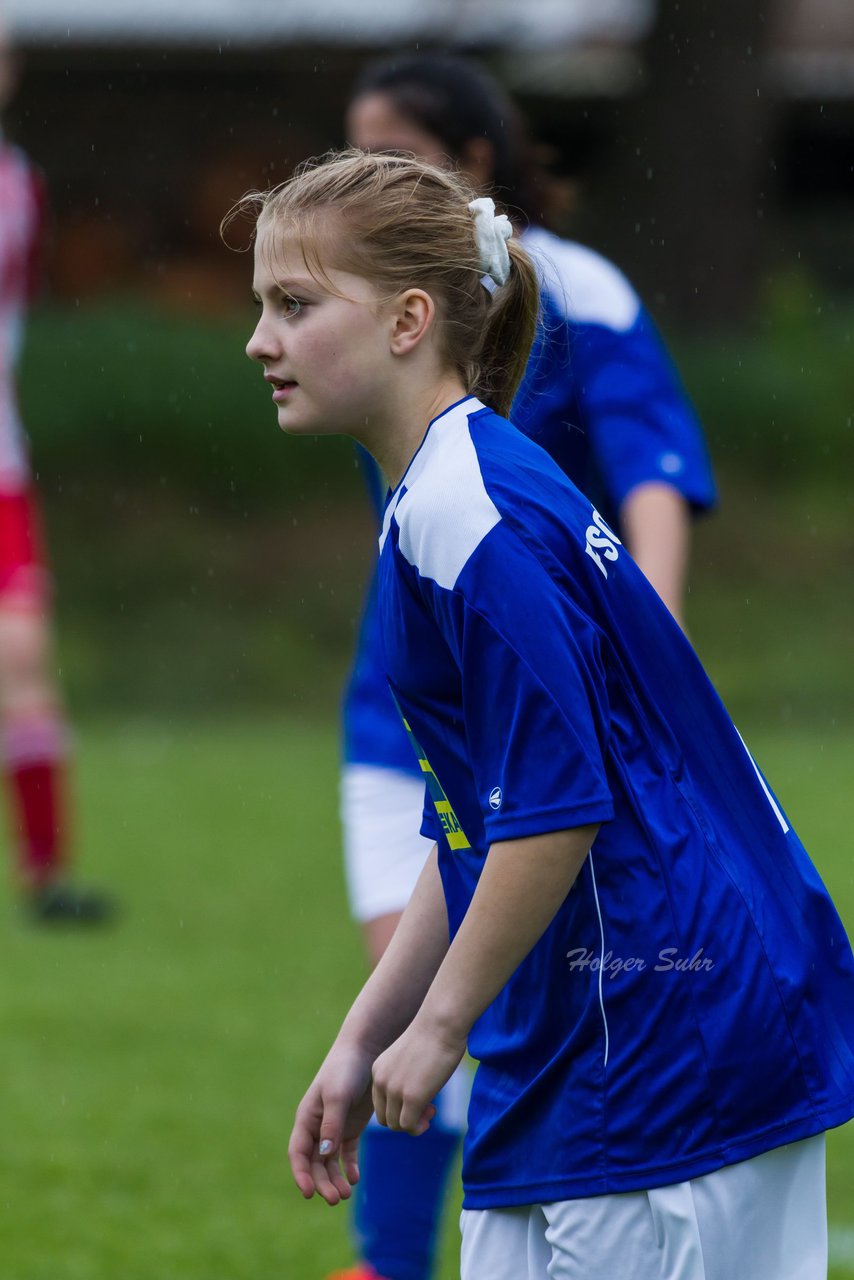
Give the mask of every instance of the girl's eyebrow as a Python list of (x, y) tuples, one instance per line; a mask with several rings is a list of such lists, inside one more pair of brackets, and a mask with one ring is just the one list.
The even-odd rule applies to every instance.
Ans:
[[(318, 293), (318, 283), (307, 276), (306, 278), (277, 279), (266, 286), (264, 291), (271, 295), (279, 295), (292, 296), (295, 290), (301, 293), (310, 292)], [(259, 290), (253, 286), (252, 291), (253, 295), (257, 300), (261, 300)]]
[(317, 290), (318, 286), (316, 281), (309, 277), (301, 278), (296, 277), (292, 278), (277, 279), (275, 283), (277, 288), (285, 293), (290, 293), (295, 289), (300, 291), (313, 290)]

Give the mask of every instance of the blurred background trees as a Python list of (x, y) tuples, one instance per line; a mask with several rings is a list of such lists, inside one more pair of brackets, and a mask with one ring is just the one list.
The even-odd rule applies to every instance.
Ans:
[(547, 152), (556, 185), (551, 221), (612, 253), (672, 323), (703, 330), (751, 318), (766, 277), (799, 261), (830, 289), (854, 286), (854, 11), (846, 0), (613, 0), (590, 13), (576, 0), (558, 6), (531, 0), (522, 23), (506, 0), (470, 0), (450, 6), (439, 0), (398, 6), (398, 40), (380, 2), (349, 6), (338, 0), (301, 9), (297, 4), (220, 6), (214, 23), (204, 4), (186, 4), (177, 12), (153, 4), (141, 15), (131, 5), (20, 0), (10, 6), (27, 71), (9, 122), (14, 136), (42, 162), (52, 181), (57, 227), (54, 285), (58, 295), (81, 298), (128, 286), (201, 310), (228, 305), (228, 281), (241, 273), (220, 249), (217, 227), (224, 208), (248, 186), (280, 180), (298, 160), (342, 142), (342, 112), (352, 80), (364, 60), (399, 47), (454, 45), (487, 58), (520, 100)]
[[(397, 49), (452, 47), (483, 57), (522, 103), (546, 171), (543, 216), (558, 230), (605, 252), (635, 281), (673, 348), (703, 418), (723, 487), (723, 512), (699, 530), (693, 631), (707, 658), (731, 653), (722, 599), (739, 577), (767, 594), (774, 564), (786, 561), (790, 596), (801, 591), (793, 566), (811, 583), (852, 573), (850, 476), (854, 459), (854, 10), (848, 0), (689, 0), (529, 1), (523, 14), (508, 0), (400, 0), (392, 18), (380, 0), (222, 4), (133, 5), (125, 0), (10, 0), (9, 12), (25, 71), (7, 129), (44, 168), (52, 191), (55, 232), (47, 299), (30, 328), (21, 393), (54, 538), (67, 670), (73, 697), (95, 707), (273, 705), (300, 699), (333, 707), (373, 537), (347, 442), (287, 442), (278, 435), (262, 385), (242, 353), (254, 317), (248, 301), (249, 260), (221, 244), (219, 219), (244, 190), (284, 179), (298, 160), (343, 142), (342, 115), (351, 83), (366, 59)], [(842, 681), (854, 706), (852, 678), (827, 672), (828, 700)]]

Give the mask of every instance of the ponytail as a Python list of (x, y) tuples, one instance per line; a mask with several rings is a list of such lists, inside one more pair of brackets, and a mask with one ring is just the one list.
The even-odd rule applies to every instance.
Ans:
[(507, 416), (524, 373), (536, 331), (539, 307), (539, 289), (536, 273), (528, 254), (514, 238), (507, 245), (510, 258), (510, 272), (506, 283), (493, 291), (486, 315), (486, 328), (478, 362), (479, 372), (472, 390), (475, 395), (502, 416)]

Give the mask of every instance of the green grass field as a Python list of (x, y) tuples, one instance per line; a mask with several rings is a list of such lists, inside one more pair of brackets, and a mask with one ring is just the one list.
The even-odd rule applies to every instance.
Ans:
[[(125, 912), (116, 928), (89, 936), (49, 934), (28, 927), (7, 900), (0, 932), (4, 1089), (0, 1224), (3, 1280), (315, 1280), (348, 1259), (345, 1213), (299, 1199), (287, 1175), (285, 1148), (292, 1110), (361, 979), (363, 960), (345, 909), (335, 808), (337, 747), (330, 718), (93, 722), (79, 726), (80, 837), (87, 878), (116, 890)], [(853, 743), (849, 725), (777, 728), (742, 721), (742, 728), (813, 852), (850, 928), (854, 925), (854, 861), (851, 854)], [(830, 1136), (829, 1197), (837, 1280), (854, 1274), (854, 1127)], [(456, 1214), (449, 1214), (441, 1280), (455, 1276)]]

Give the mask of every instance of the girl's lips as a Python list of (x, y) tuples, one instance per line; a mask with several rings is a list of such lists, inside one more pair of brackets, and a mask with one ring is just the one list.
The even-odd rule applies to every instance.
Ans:
[(297, 382), (288, 382), (274, 388), (272, 396), (274, 403), (280, 403), (287, 399), (297, 386)]

